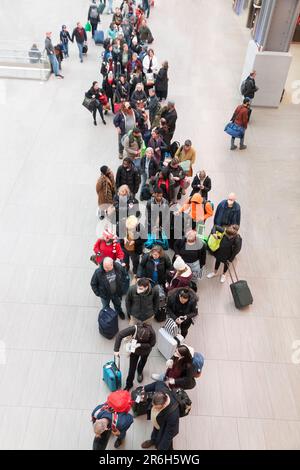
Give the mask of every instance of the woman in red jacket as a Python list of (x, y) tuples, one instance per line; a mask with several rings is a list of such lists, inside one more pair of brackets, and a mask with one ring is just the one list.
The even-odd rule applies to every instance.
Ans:
[[(245, 132), (247, 128), (249, 119), (250, 99), (246, 97), (243, 101), (243, 104), (238, 106), (235, 111), (232, 118), (232, 122), (241, 127), (245, 130), (244, 131), (241, 135), (240, 140), (240, 150), (244, 150), (248, 147), (244, 144), (244, 140)], [(233, 136), (231, 139), (231, 150), (235, 150), (237, 147), (235, 144), (235, 139)]]
[(103, 233), (101, 238), (97, 240), (94, 246), (94, 251), (95, 255), (91, 256), (91, 261), (98, 265), (102, 262), (105, 257), (111, 257), (114, 261), (117, 260), (123, 261), (124, 257), (124, 253), (118, 240), (117, 236), (110, 231), (111, 230), (106, 229)]

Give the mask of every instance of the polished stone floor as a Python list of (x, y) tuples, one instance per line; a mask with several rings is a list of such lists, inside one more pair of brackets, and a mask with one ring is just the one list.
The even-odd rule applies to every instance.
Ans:
[[(199, 317), (188, 338), (191, 345), (204, 354), (206, 361), (202, 376), (190, 394), (194, 404), (191, 414), (180, 421), (180, 434), (175, 440), (175, 449), (300, 449), (300, 365), (293, 363), (293, 348), (300, 339), (299, 240), (299, 204), (300, 106), (284, 102), (279, 109), (255, 109), (246, 137), (247, 151), (230, 153), (228, 138), (222, 130), (240, 99), (239, 84), (249, 33), (233, 13), (227, 0), (158, 0), (151, 16), (151, 26), (155, 39), (153, 46), (160, 61), (168, 59), (170, 64), (170, 96), (176, 100), (179, 115), (176, 139), (181, 141), (190, 137), (197, 150), (197, 169), (205, 168), (212, 179), (211, 199), (216, 203), (232, 191), (236, 192), (242, 208), (241, 234), (244, 242), (237, 266), (240, 277), (248, 280), (255, 302), (249, 310), (240, 312), (234, 308), (228, 281), (222, 286), (217, 279), (202, 281), (199, 290)], [(94, 269), (89, 259), (96, 236), (96, 207), (95, 186), (99, 165), (110, 164), (115, 171), (118, 165), (117, 138), (109, 116), (107, 126), (94, 127), (90, 116), (81, 105), (84, 93), (99, 76), (101, 47), (95, 47), (90, 40), (90, 51), (83, 64), (79, 63), (76, 46), (71, 46), (71, 58), (63, 62), (64, 81), (52, 77), (47, 83), (4, 79), (0, 83), (1, 115), (0, 196), (0, 449), (90, 449), (92, 440), (89, 412), (108, 394), (101, 380), (101, 365), (112, 357), (112, 343), (99, 336), (97, 328), (98, 301), (88, 285)], [(20, 3), (17, 19), (9, 0), (1, 0), (0, 30), (4, 40), (13, 40), (12, 34), (29, 47), (35, 41), (42, 45), (43, 33), (49, 29), (56, 33), (64, 22), (71, 29), (77, 20), (86, 21), (87, 0), (68, 2), (52, 0), (39, 9), (35, 0)], [(151, 425), (142, 418), (136, 420), (128, 433), (125, 449), (138, 449), (142, 441), (150, 435)], [(145, 382), (149, 381), (151, 372), (163, 372), (164, 362), (158, 351), (154, 350), (146, 369)], [(124, 355), (121, 368), (126, 374), (127, 362)]]

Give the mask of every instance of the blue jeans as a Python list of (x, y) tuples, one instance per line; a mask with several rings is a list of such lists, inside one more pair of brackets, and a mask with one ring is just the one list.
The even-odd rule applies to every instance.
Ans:
[(64, 43), (62, 43), (64, 56), (67, 57), (69, 57), (68, 44), (68, 42)]
[(113, 0), (108, 0), (108, 13), (111, 13), (112, 15), (113, 11)]
[(104, 308), (106, 308), (110, 306), (110, 302), (112, 301), (115, 310), (118, 314), (121, 310), (122, 312), (121, 303), (121, 299), (117, 294), (113, 294), (110, 299), (100, 297), (103, 307)]
[(59, 74), (59, 66), (56, 56), (53, 54), (52, 54), (48, 56), (51, 64), (52, 66), (53, 71), (56, 76)]
[(81, 63), (83, 60), (83, 45), (85, 44), (77, 42), (77, 44), (79, 51), (79, 56)]

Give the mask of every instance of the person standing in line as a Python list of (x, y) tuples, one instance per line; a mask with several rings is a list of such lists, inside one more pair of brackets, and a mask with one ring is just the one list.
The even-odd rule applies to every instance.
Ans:
[(62, 29), (60, 32), (60, 40), (63, 48), (64, 58), (68, 58), (69, 56), (69, 48), (68, 50), (69, 40), (72, 42), (73, 42), (69, 33), (67, 29), (66, 25), (62, 25)]
[(200, 193), (201, 197), (206, 201), (208, 200), (208, 194), (211, 189), (211, 179), (206, 173), (204, 170), (200, 170), (195, 176), (193, 180), (191, 185), (192, 187), (192, 191), (190, 195), (191, 198), (195, 193)]
[(121, 166), (118, 168), (116, 176), (116, 186), (118, 190), (122, 185), (127, 185), (134, 196), (138, 193), (139, 188), (141, 180), (139, 172), (136, 168), (132, 161), (131, 157), (125, 157), (123, 161)]
[(157, 286), (152, 287), (149, 279), (143, 278), (138, 278), (137, 283), (129, 288), (126, 298), (126, 304), (127, 314), (130, 319), (130, 326), (135, 325), (139, 322), (143, 322), (151, 324), (155, 315), (159, 308), (159, 291)]
[(153, 430), (150, 439), (143, 442), (141, 446), (144, 450), (154, 446), (158, 450), (173, 450), (173, 439), (179, 432), (179, 408), (176, 399), (167, 386), (162, 382), (158, 382), (156, 383), (150, 384), (145, 387), (145, 392), (155, 392), (152, 400), (151, 419), (153, 426)]
[(73, 31), (71, 41), (72, 39), (73, 42), (75, 37), (77, 45), (78, 47), (79, 53), (79, 57), (81, 64), (83, 61), (83, 48), (84, 44), (87, 40), (87, 35), (85, 30), (80, 22), (77, 22), (77, 26), (76, 27)]
[[(242, 127), (242, 131), (239, 137), (240, 139), (240, 150), (244, 150), (248, 147), (244, 144), (245, 132), (247, 128), (249, 120), (250, 100), (250, 98), (244, 98), (243, 103), (243, 104), (238, 106), (234, 112), (231, 121), (238, 126)], [(231, 145), (230, 150), (234, 150), (238, 148), (235, 144), (235, 137), (231, 137)]]
[(125, 315), (122, 309), (121, 303), (122, 301), (122, 297), (128, 289), (128, 275), (126, 269), (120, 263), (113, 261), (111, 257), (106, 257), (95, 272), (91, 280), (91, 287), (95, 295), (100, 298), (104, 309), (108, 307), (112, 301), (115, 310), (121, 319), (125, 320)]
[(161, 113), (161, 117), (165, 119), (169, 130), (170, 137), (170, 141), (172, 140), (175, 132), (177, 119), (177, 112), (175, 108), (175, 104), (174, 101), (168, 101), (168, 105), (163, 108)]
[[(242, 247), (242, 239), (238, 233), (239, 227), (238, 225), (233, 225), (226, 228), (219, 247), (213, 254), (216, 258), (215, 267), (214, 271), (208, 274), (206, 277), (210, 279), (216, 276), (221, 263), (224, 263), (223, 273), (220, 278), (220, 282), (224, 283), (226, 279), (226, 273), (228, 269), (228, 264), (233, 261), (236, 256), (240, 251)], [(225, 230), (221, 227), (215, 226), (212, 231), (212, 235), (217, 231)]]
[(150, 324), (139, 322), (135, 325), (127, 328), (119, 332), (116, 338), (114, 348), (114, 355), (119, 358), (119, 354), (121, 343), (124, 338), (131, 337), (137, 341), (137, 342), (130, 353), (129, 360), (129, 366), (128, 377), (127, 375), (125, 390), (129, 391), (133, 386), (134, 377), (137, 370), (137, 380), (140, 384), (143, 380), (143, 371), (153, 347), (156, 343), (156, 338), (155, 331)]
[(136, 276), (138, 267), (139, 265), (140, 257), (143, 251), (143, 245), (145, 240), (142, 237), (140, 232), (142, 228), (139, 224), (138, 217), (132, 215), (127, 218), (125, 225), (126, 227), (126, 233), (125, 237), (121, 239), (121, 246), (124, 253), (124, 262), (128, 271), (129, 271), (130, 267), (130, 260), (132, 261), (133, 269), (132, 269), (134, 276)]
[(156, 285), (157, 284), (164, 286), (172, 266), (169, 256), (165, 253), (161, 246), (155, 245), (149, 253), (144, 254), (138, 268), (137, 275), (138, 278), (146, 277), (147, 279), (151, 279), (152, 283)]
[(123, 160), (123, 155), (124, 147), (122, 143), (122, 139), (129, 131), (138, 126), (140, 119), (137, 111), (131, 107), (129, 102), (126, 101), (122, 103), (120, 111), (116, 113), (113, 122), (117, 130), (118, 134), (119, 158)]
[[(191, 140), (187, 139), (185, 142), (177, 151), (175, 155), (179, 160), (180, 164), (184, 162), (189, 162), (189, 167), (186, 171), (185, 169), (186, 176), (190, 177), (193, 176), (193, 166), (196, 160), (196, 152), (192, 144)], [(184, 190), (181, 194), (185, 194)]]
[(220, 202), (217, 207), (214, 219), (214, 224), (219, 226), (224, 227), (232, 225), (236, 225), (240, 226), (241, 216), (241, 209), (239, 203), (237, 203), (235, 193), (230, 193), (227, 199)]
[(149, 97), (147, 101), (147, 107), (149, 111), (149, 118), (152, 129), (154, 126), (155, 128), (154, 123), (155, 119), (157, 115), (158, 115), (161, 108), (161, 106), (159, 100), (157, 96), (154, 88), (150, 88), (149, 91)]
[(146, 18), (147, 17), (148, 19), (150, 15), (151, 5), (151, 0), (143, 0), (142, 5), (145, 15), (147, 14)]
[(156, 79), (155, 86), (157, 97), (158, 97), (160, 101), (167, 99), (168, 93), (168, 80), (169, 82), (168, 75), (168, 70), (169, 66), (167, 61), (162, 62), (162, 66), (158, 72)]
[(97, 29), (98, 25), (98, 24), (100, 21), (100, 17), (97, 5), (96, 4), (95, 0), (93, 0), (92, 3), (89, 8), (88, 12), (88, 16), (87, 20), (90, 22), (92, 29), (92, 37), (94, 37), (94, 34)]
[(45, 45), (45, 49), (51, 65), (54, 75), (59, 78), (64, 78), (64, 76), (60, 73), (59, 68), (59, 64), (57, 60), (51, 38), (52, 34), (52, 32), (47, 32), (46, 34)]
[(106, 122), (104, 118), (103, 111), (103, 107), (100, 100), (100, 89), (99, 85), (97, 81), (94, 81), (91, 88), (87, 91), (85, 95), (87, 98), (94, 99), (93, 109), (92, 113), (93, 117), (94, 125), (97, 126), (97, 121), (96, 119), (97, 109), (101, 117), (103, 124), (106, 125)]
[(193, 289), (187, 287), (183, 289), (174, 289), (170, 294), (167, 299), (167, 317), (173, 319), (180, 328), (180, 333), (185, 339), (191, 325), (194, 324), (193, 320), (198, 314), (198, 308), (197, 304), (199, 299)]
[[(96, 191), (98, 196), (98, 213), (100, 220), (104, 220), (108, 208), (112, 207), (115, 194), (116, 191), (114, 175), (112, 171), (108, 166), (104, 165), (105, 166), (101, 166), (100, 171), (101, 174), (97, 181), (96, 187)], [(109, 207), (104, 208), (104, 205)]]

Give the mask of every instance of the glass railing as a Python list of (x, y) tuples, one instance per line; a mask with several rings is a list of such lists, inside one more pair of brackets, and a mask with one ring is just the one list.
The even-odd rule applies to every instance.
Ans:
[(0, 77), (15, 78), (27, 78), (43, 80), (48, 80), (51, 71), (51, 67), (47, 56), (45, 52), (41, 52), (38, 48), (29, 48), (28, 50), (12, 48), (9, 48), (7, 44), (0, 44)]

